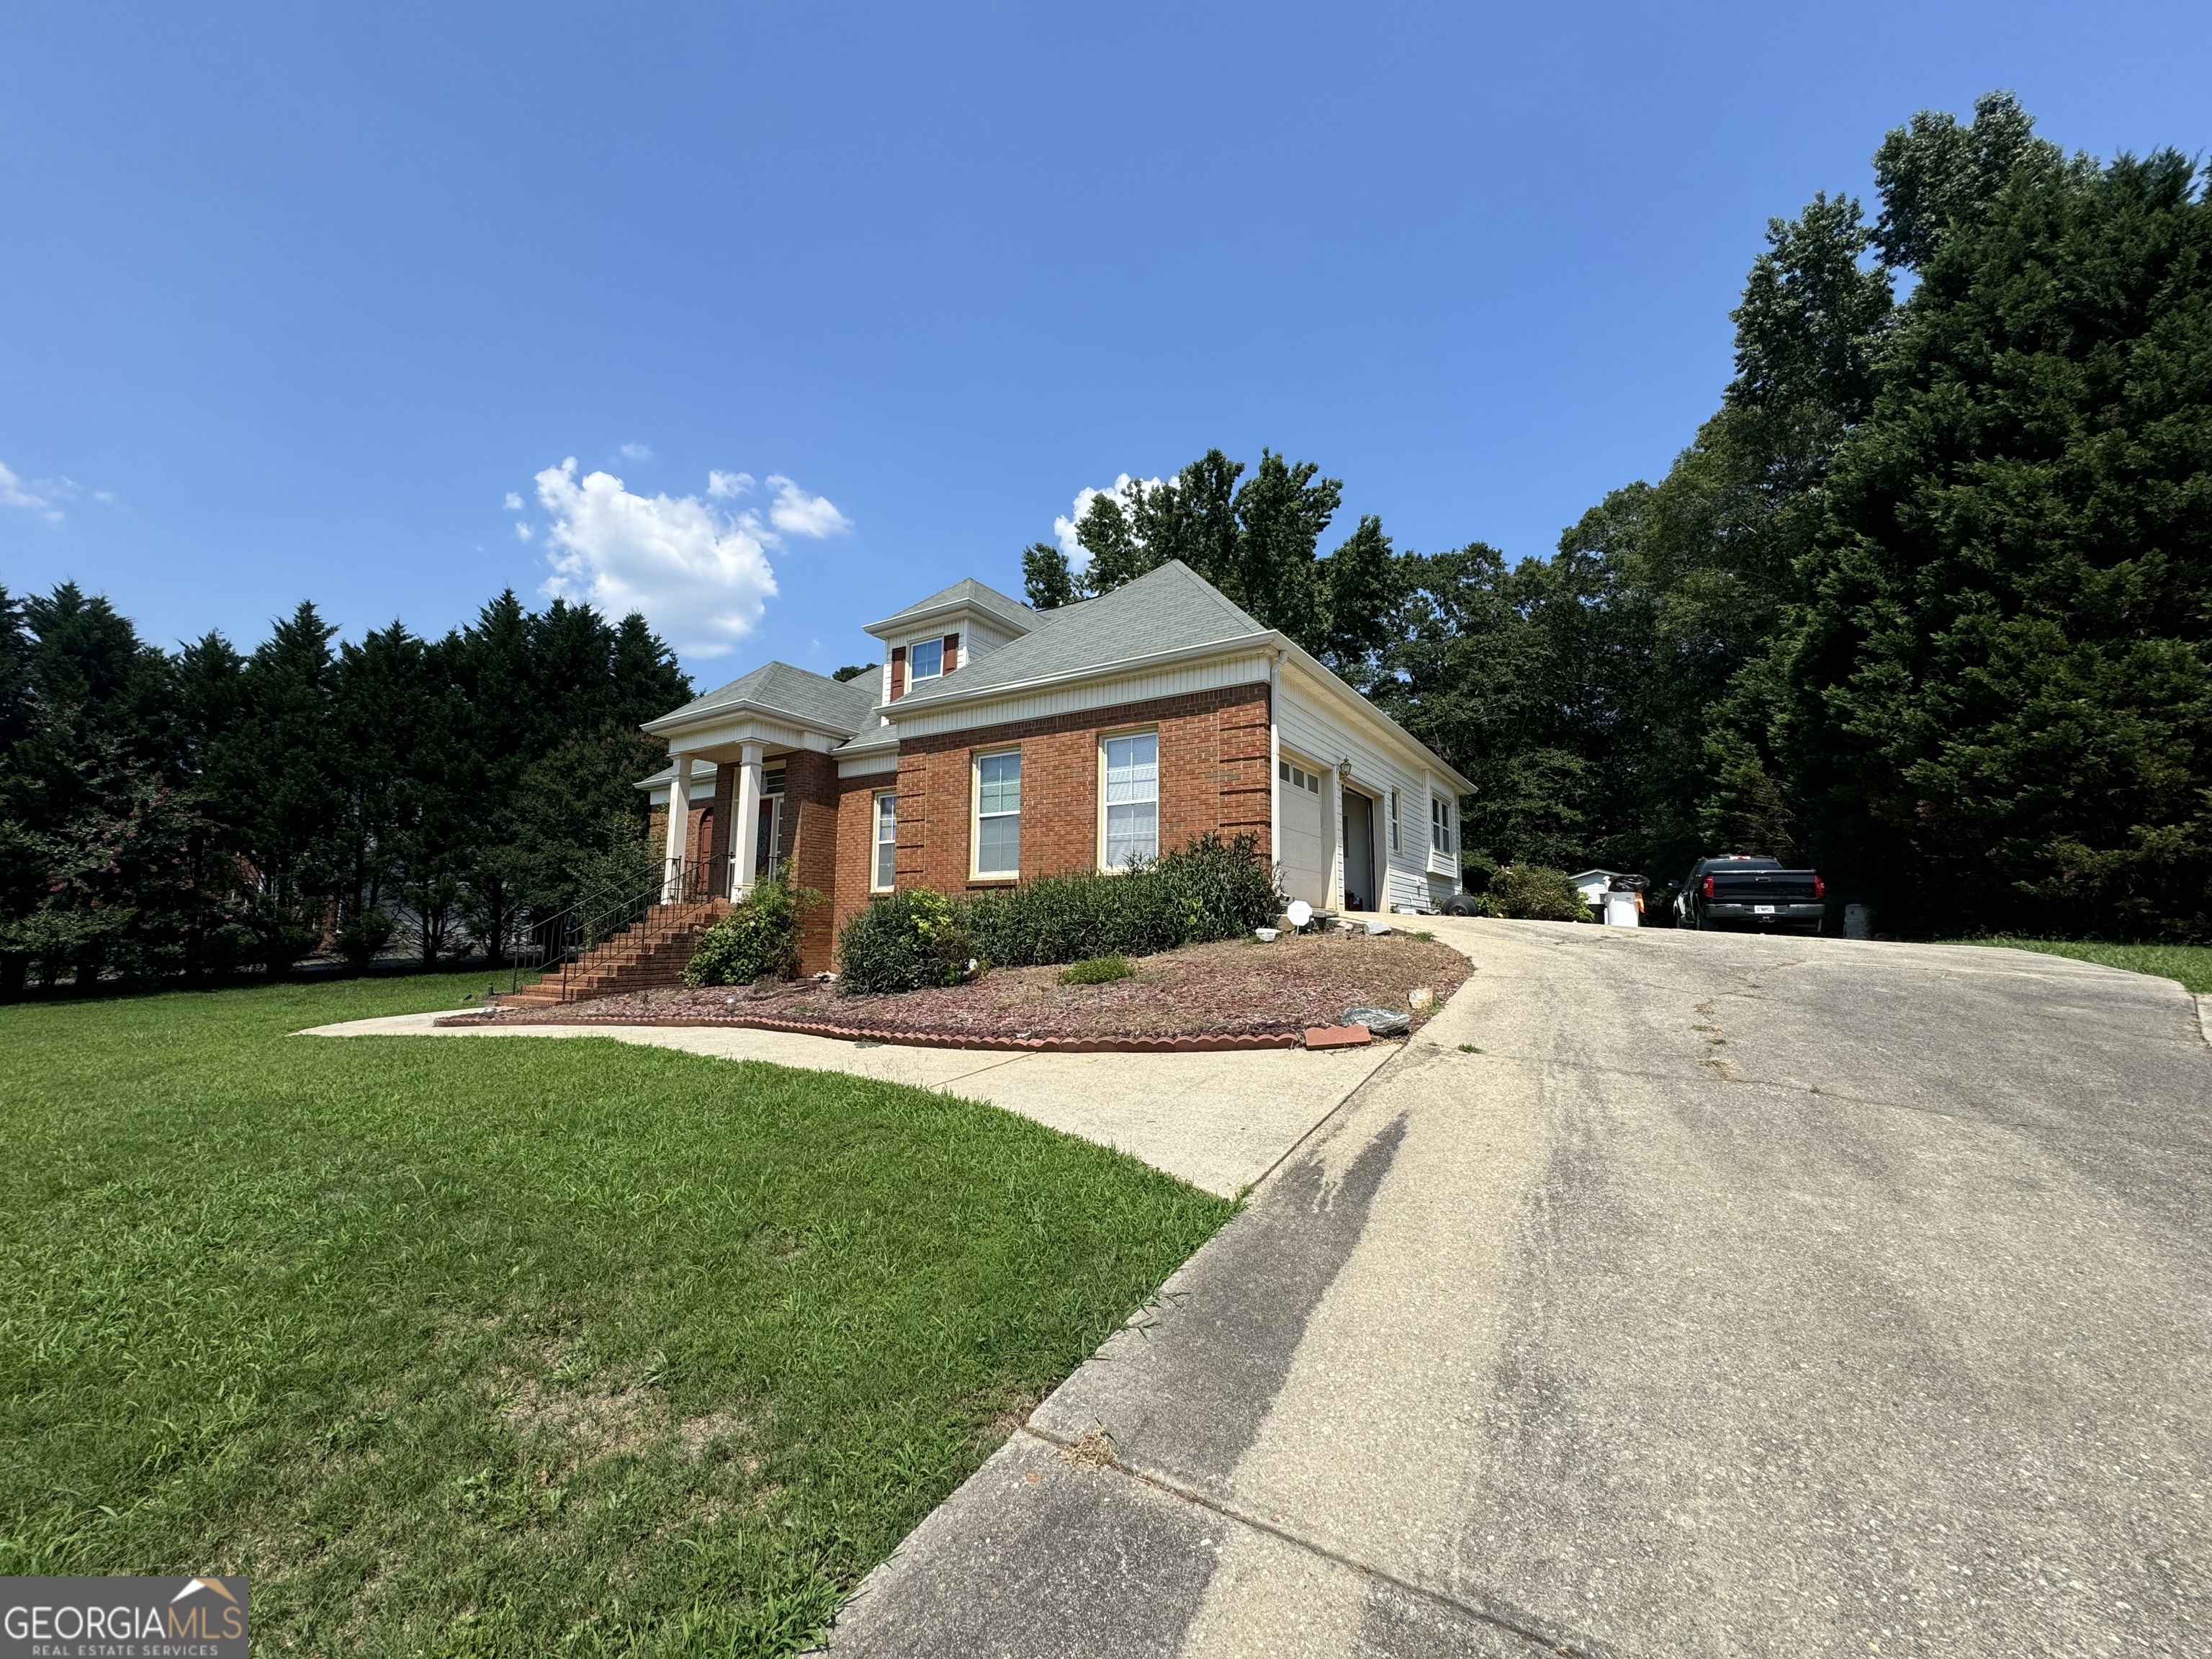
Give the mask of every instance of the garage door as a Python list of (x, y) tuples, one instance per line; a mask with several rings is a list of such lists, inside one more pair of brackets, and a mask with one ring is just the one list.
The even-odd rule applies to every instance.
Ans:
[(1280, 860), (1284, 889), (1291, 898), (1303, 898), (1317, 908), (1327, 908), (1331, 843), (1325, 832), (1323, 784), (1321, 776), (1301, 763), (1285, 758), (1279, 763), (1278, 783), (1282, 842)]

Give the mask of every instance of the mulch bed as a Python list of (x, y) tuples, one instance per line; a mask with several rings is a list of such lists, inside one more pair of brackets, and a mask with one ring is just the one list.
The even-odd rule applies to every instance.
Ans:
[(826, 1034), (963, 1047), (1184, 1048), (1296, 1046), (1307, 1027), (1337, 1025), (1346, 1008), (1362, 1004), (1408, 1011), (1407, 993), (1425, 985), (1442, 1004), (1468, 975), (1467, 959), (1443, 944), (1395, 933), (1386, 935), (1328, 933), (1218, 943), (1133, 959), (1133, 976), (1104, 985), (1063, 986), (1056, 967), (994, 970), (969, 985), (876, 996), (845, 995), (834, 985), (805, 981), (750, 988), (672, 988), (621, 994), (584, 1002), (458, 1017), (468, 1023), (738, 1024), (825, 1030)]

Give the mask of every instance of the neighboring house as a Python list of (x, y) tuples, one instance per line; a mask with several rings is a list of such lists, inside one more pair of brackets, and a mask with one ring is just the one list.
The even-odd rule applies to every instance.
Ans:
[[(831, 899), (806, 921), (801, 961), (809, 972), (830, 966), (835, 930), (876, 895), (920, 884), (951, 893), (1078, 869), (1109, 870), (1176, 848), (1202, 832), (1253, 836), (1291, 895), (1323, 909), (1433, 911), (1458, 885), (1457, 799), (1473, 786), (1283, 634), (1263, 627), (1179, 561), (1096, 599), (1042, 613), (969, 579), (866, 628), (886, 648), (879, 671), (847, 684), (774, 661), (645, 726), (668, 745), (672, 764), (646, 781), (670, 863), (670, 890), (738, 897), (777, 869)], [(691, 805), (672, 825), (665, 814), (672, 793)]]

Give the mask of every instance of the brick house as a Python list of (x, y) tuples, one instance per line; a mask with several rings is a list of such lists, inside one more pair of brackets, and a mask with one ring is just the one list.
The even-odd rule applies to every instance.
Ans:
[[(675, 889), (738, 897), (774, 870), (831, 898), (807, 919), (801, 958), (809, 972), (830, 966), (836, 929), (876, 895), (921, 884), (951, 894), (1075, 869), (1109, 869), (1181, 846), (1197, 833), (1251, 834), (1277, 866), (1285, 891), (1325, 910), (1432, 912), (1458, 885), (1456, 801), (1472, 785), (1283, 634), (1264, 627), (1178, 561), (1097, 599), (1043, 612), (967, 579), (866, 628), (884, 647), (881, 666), (847, 684), (774, 661), (645, 726), (668, 746), (672, 764), (645, 781)], [(690, 809), (671, 823), (672, 796)]]

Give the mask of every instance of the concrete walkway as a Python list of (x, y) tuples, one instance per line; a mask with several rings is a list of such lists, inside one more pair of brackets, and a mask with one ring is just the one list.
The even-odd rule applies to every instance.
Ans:
[(838, 1659), (904, 1656), (1789, 1656), (2205, 1655), (2212, 1644), (2212, 1063), (2190, 998), (2172, 982), (2014, 951), (1481, 922), (1442, 927), (1482, 970), (1170, 1283), (1159, 1304), (1106, 1345), (866, 1583), (831, 1636)]
[(746, 1029), (542, 1024), (438, 1028), (443, 1012), (365, 1019), (313, 1028), (301, 1035), (330, 1036), (587, 1037), (675, 1049), (718, 1058), (827, 1070), (921, 1087), (981, 1100), (1072, 1134), (1122, 1151), (1204, 1190), (1232, 1198), (1256, 1182), (1391, 1055), (1395, 1044), (1341, 1051), (1268, 1050), (1194, 1054), (1045, 1054), (908, 1048)]

